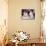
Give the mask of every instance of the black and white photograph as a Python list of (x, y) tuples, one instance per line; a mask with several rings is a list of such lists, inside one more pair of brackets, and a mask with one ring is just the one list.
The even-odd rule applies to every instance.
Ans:
[(21, 11), (21, 15), (22, 19), (27, 20), (34, 20), (35, 18), (35, 13), (34, 9), (22, 9)]

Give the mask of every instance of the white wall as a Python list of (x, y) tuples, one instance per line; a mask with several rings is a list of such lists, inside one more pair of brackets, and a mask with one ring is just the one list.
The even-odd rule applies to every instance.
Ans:
[[(39, 38), (40, 36), (40, 26), (41, 22), (40, 24), (41, 20), (41, 11), (40, 0), (9, 0), (9, 10), (8, 23), (9, 21), (8, 26), (8, 30), (9, 36), (13, 34), (13, 33), (17, 33), (15, 32), (19, 30), (22, 31), (22, 30), (25, 31), (31, 35), (31, 38)], [(28, 8), (36, 10), (35, 11), (35, 20), (22, 20), (21, 17), (21, 9), (25, 8), (23, 9)]]

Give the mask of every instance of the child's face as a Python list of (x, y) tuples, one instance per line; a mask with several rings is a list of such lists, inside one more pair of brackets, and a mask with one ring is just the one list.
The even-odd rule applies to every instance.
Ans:
[(25, 17), (29, 15), (28, 14), (27, 12), (23, 12), (25, 13), (23, 14)]
[(32, 19), (34, 17), (32, 12), (29, 13), (29, 14), (31, 17)]
[(33, 15), (31, 10), (29, 14), (30, 16)]

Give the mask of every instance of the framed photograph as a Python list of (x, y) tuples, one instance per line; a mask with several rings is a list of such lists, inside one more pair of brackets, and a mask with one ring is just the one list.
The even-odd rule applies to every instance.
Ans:
[(35, 18), (35, 13), (34, 9), (21, 9), (21, 18), (25, 20), (34, 20)]

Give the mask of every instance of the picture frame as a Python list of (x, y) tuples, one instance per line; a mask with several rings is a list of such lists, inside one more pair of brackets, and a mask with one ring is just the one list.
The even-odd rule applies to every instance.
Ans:
[(35, 10), (33, 9), (21, 9), (21, 18), (24, 20), (34, 20), (35, 18)]

